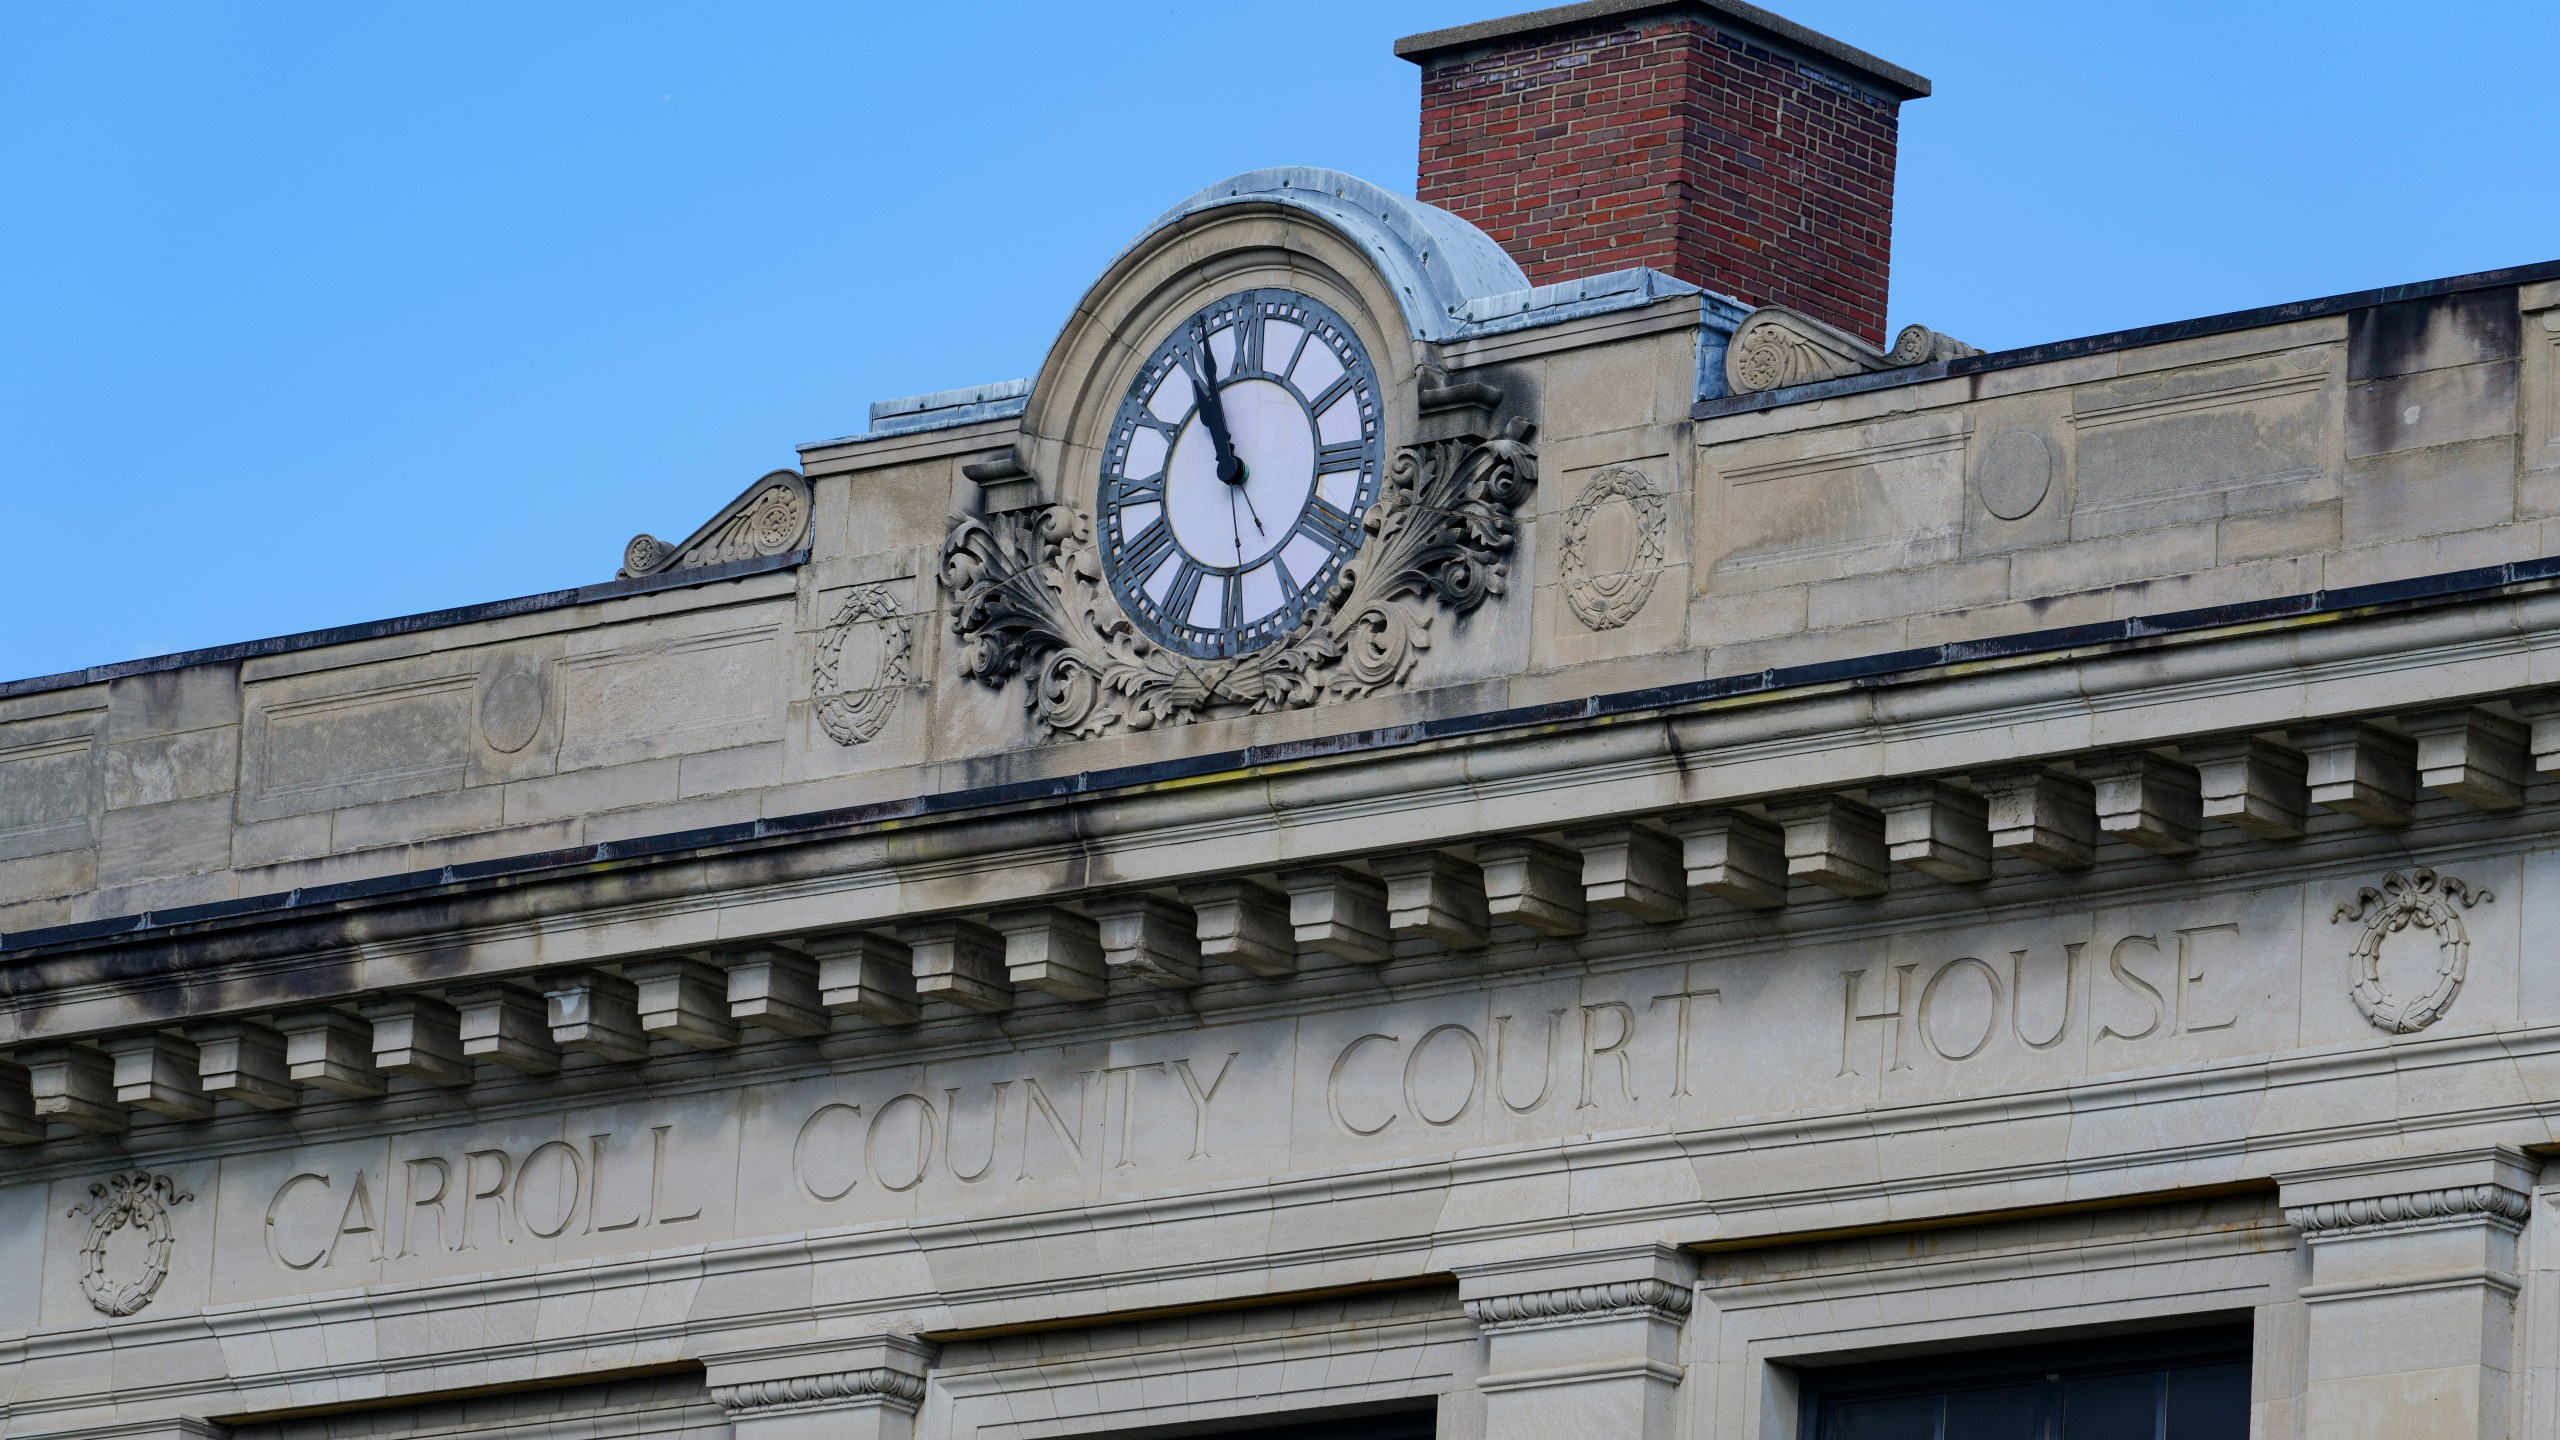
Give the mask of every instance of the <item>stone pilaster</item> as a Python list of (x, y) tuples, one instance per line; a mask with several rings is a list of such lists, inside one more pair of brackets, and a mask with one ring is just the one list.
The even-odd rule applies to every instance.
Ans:
[(802, 1349), (786, 1357), (762, 1356), (712, 1357), (705, 1362), (710, 1393), (729, 1417), (736, 1440), (913, 1440), (916, 1414), (927, 1392), (927, 1376), (940, 1347), (910, 1335), (882, 1334), (851, 1339), (822, 1349)]
[(2279, 1177), (2286, 1220), (2305, 1235), (2312, 1259), (2312, 1282), (2300, 1293), (2308, 1308), (2307, 1437), (2320, 1440), (2505, 1440), (2513, 1369), (2521, 1228), (2530, 1217), (2537, 1161), (2504, 1147), (2337, 1167)]
[(1487, 1337), (1487, 1368), (1478, 1385), (1486, 1400), (1486, 1440), (1667, 1440), (1676, 1433), (1681, 1330), (1693, 1305), (1695, 1261), (1671, 1246), (1647, 1244), (1459, 1268), (1461, 1301)]

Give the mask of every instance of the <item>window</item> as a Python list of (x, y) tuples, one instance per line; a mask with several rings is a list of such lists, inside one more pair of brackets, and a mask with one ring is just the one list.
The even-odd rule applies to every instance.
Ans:
[(2249, 1433), (2249, 1332), (2243, 1326), (2172, 1335), (2142, 1335), (2064, 1346), (2028, 1348), (1805, 1372), (1802, 1390), (1803, 1440), (2245, 1440)]

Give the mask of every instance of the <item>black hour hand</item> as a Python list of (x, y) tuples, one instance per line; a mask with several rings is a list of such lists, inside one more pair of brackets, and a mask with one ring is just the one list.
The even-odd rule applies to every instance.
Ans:
[(1201, 417), (1213, 443), (1217, 477), (1231, 486), (1244, 484), (1246, 477), (1245, 467), (1235, 451), (1217, 380), (1214, 355), (1210, 349), (1204, 331), (1195, 330), (1198, 365), (1191, 377), (1198, 393)]

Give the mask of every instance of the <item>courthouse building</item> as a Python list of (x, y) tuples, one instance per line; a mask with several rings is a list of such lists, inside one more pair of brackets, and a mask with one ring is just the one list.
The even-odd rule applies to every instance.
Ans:
[(1419, 201), (1324, 168), (1253, 171), (1175, 202), (1075, 298), (1034, 377), (871, 405), (867, 426), (745, 486), (705, 478), (704, 525), (681, 541), (640, 536), (586, 588), (9, 683), (0, 700), (0, 1435), (91, 1440), (1030, 1440), (1241, 1433), (1377, 1440), (2055, 1440), (2560, 1435), (2560, 1255), (2543, 1175), (2560, 1087), (2560, 263), (1987, 353), (1887, 311), (1898, 112), (1926, 79), (1738, 0), (1594, 1), (1405, 39), (1423, 95)]

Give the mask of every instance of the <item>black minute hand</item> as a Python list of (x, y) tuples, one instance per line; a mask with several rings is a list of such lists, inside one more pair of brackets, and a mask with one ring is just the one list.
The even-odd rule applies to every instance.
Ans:
[(1213, 442), (1218, 479), (1232, 486), (1244, 484), (1246, 477), (1245, 467), (1235, 452), (1219, 388), (1214, 356), (1204, 331), (1194, 329), (1201, 374), (1194, 379), (1199, 394), (1201, 416)]

